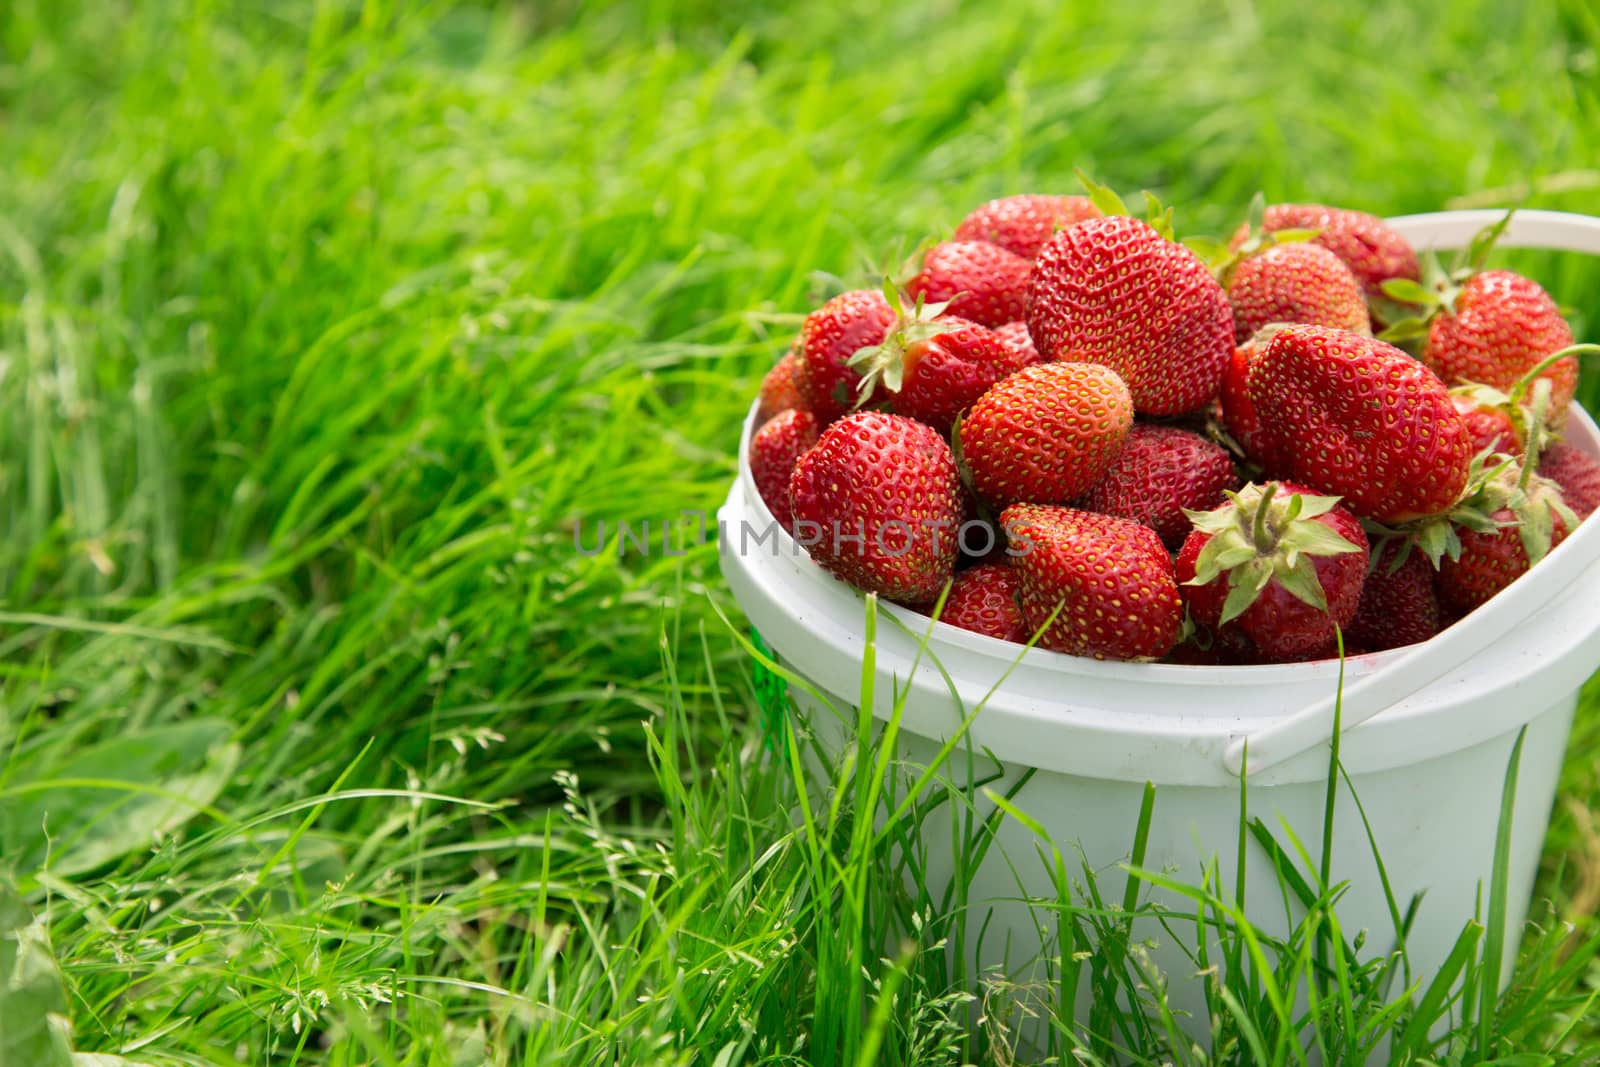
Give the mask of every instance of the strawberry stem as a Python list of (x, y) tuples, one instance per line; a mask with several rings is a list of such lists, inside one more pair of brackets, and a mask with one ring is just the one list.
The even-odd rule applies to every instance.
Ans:
[(1253, 541), (1258, 551), (1263, 554), (1271, 554), (1276, 542), (1267, 529), (1267, 519), (1271, 501), (1277, 487), (1275, 482), (1268, 482), (1264, 488), (1253, 521)]
[(1578, 343), (1559, 350), (1545, 357), (1516, 381), (1510, 393), (1513, 404), (1517, 402), (1536, 379), (1557, 362), (1568, 356), (1600, 354), (1600, 344), (1586, 343)]
[(1521, 470), (1518, 482), (1518, 490), (1526, 491), (1532, 473), (1536, 467), (1545, 439), (1546, 421), (1552, 389), (1550, 383), (1543, 379), (1536, 379), (1533, 388), (1533, 398)]

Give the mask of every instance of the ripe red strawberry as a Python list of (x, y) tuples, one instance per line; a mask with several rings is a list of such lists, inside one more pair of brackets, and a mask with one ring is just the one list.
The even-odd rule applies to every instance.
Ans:
[(951, 449), (935, 430), (913, 420), (888, 413), (865, 411), (847, 415), (826, 429), (816, 445), (801, 457), (792, 475), (790, 488), (798, 538), (818, 563), (849, 584), (892, 600), (915, 604), (932, 601), (952, 575), (957, 549), (955, 533), (962, 514), (960, 486)]
[(1170, 426), (1134, 424), (1124, 446), (1105, 475), (1074, 506), (1136, 521), (1153, 528), (1169, 549), (1176, 550), (1192, 527), (1184, 509), (1208, 511), (1222, 504), (1225, 492), (1239, 487), (1232, 460), (1225, 449), (1196, 433)]
[(804, 404), (797, 387), (795, 377), (798, 363), (795, 352), (792, 347), (765, 375), (761, 383), (756, 421), (757, 426), (765, 423), (784, 410), (803, 408)]
[(1018, 600), (1020, 581), (1015, 571), (1005, 564), (986, 564), (956, 573), (939, 621), (956, 627), (1002, 640), (1025, 644), (1031, 635), (1024, 622)]
[(1066, 196), (1023, 194), (990, 201), (978, 207), (961, 222), (954, 234), (954, 241), (984, 241), (995, 244), (1031, 262), (1054, 232), (1085, 219), (1099, 217), (1101, 213), (1087, 196)]
[(1489, 467), (1480, 459), (1473, 463), (1472, 490), (1447, 517), (1449, 524), (1441, 533), (1438, 521), (1423, 525), (1410, 536), (1438, 568), (1437, 587), (1444, 606), (1465, 613), (1482, 605), (1534, 565), (1580, 523), (1578, 517), (1564, 499), (1559, 483), (1535, 473), (1545, 440), (1549, 389), (1537, 390), (1527, 427), (1526, 452), (1520, 459), (1503, 459)]
[(1252, 645), (1260, 662), (1289, 662), (1321, 658), (1336, 650), (1335, 624), (1347, 627), (1358, 608), (1367, 559), (1367, 541), (1359, 520), (1330, 497), (1291, 483), (1268, 483), (1264, 486), (1247, 485), (1226, 505), (1207, 514), (1193, 516), (1195, 526), (1177, 555), (1176, 571), (1191, 617), (1221, 642)]
[(1562, 442), (1551, 445), (1538, 461), (1537, 473), (1559, 484), (1564, 499), (1580, 520), (1585, 519), (1600, 507), (1600, 462), (1569, 443)]
[[(1312, 204), (1277, 204), (1266, 208), (1262, 228), (1269, 233), (1290, 229), (1306, 229), (1319, 231), (1312, 241), (1332, 252), (1343, 261), (1370, 297), (1381, 297), (1381, 282), (1394, 278), (1419, 279), (1420, 267), (1416, 254), (1406, 239), (1376, 216), (1361, 212)], [(1249, 228), (1247, 223), (1234, 236), (1231, 243), (1236, 247), (1249, 237)]]
[(1441, 630), (1442, 613), (1435, 587), (1434, 571), (1423, 554), (1412, 550), (1401, 557), (1402, 543), (1391, 540), (1373, 549), (1357, 610), (1345, 636), (1348, 651), (1381, 651), (1427, 640)]
[(994, 332), (1019, 355), (1024, 366), (1040, 362), (1042, 358), (1035, 346), (1025, 321), (1012, 321), (996, 328)]
[[(1463, 613), (1471, 611), (1485, 603), (1528, 570), (1537, 560), (1531, 559), (1523, 540), (1523, 522), (1511, 508), (1502, 508), (1489, 515), (1501, 528), (1488, 532), (1466, 529), (1459, 531), (1460, 551), (1456, 558), (1444, 557), (1440, 563), (1436, 587), (1444, 604)], [(1561, 516), (1555, 515), (1548, 545), (1553, 547), (1563, 541), (1571, 529)]]
[(954, 241), (937, 244), (926, 253), (922, 270), (906, 283), (907, 292), (929, 303), (944, 302), (948, 313), (987, 326), (996, 326), (1025, 317), (1032, 263), (996, 245), (983, 241)]
[(860, 390), (886, 397), (895, 412), (917, 419), (947, 435), (956, 418), (992, 386), (1024, 366), (1020, 356), (993, 331), (957, 317), (939, 314), (940, 306), (926, 307), (919, 304), (913, 312), (906, 312), (896, 294), (890, 303), (896, 308), (897, 320), (882, 344), (863, 349), (851, 358), (848, 366), (862, 374)]
[(1012, 564), (1020, 578), (1022, 616), (1030, 635), (1060, 610), (1038, 641), (1042, 648), (1103, 659), (1153, 659), (1166, 655), (1177, 642), (1183, 611), (1169, 555), (1152, 529), (1129, 520), (1061, 507), (1021, 504), (1007, 508), (1000, 517), (1015, 553)]
[(1167, 239), (1146, 223), (1121, 215), (1083, 221), (1053, 235), (1035, 262), (1028, 324), (1039, 353), (1047, 360), (1100, 363), (1113, 369), (1126, 382), (1138, 412), (1155, 416), (1178, 415), (1201, 407), (1216, 396), (1224, 368), (1234, 345), (1233, 317), (1226, 296), (1206, 265), (1190, 250)]
[(1227, 294), (1233, 310), (1236, 341), (1242, 344), (1269, 323), (1302, 323), (1329, 326), (1361, 333), (1370, 332), (1367, 304), (1360, 283), (1337, 256), (1321, 246), (1307, 242), (1276, 244), (1257, 254), (1242, 258), (1224, 275)]
[[(1573, 344), (1573, 334), (1554, 301), (1536, 282), (1509, 271), (1484, 271), (1469, 276), (1455, 294), (1443, 293), (1444, 304), (1430, 320), (1422, 356), (1427, 365), (1447, 384), (1473, 382), (1508, 391), (1543, 359)], [(1577, 379), (1577, 358), (1574, 354), (1560, 359), (1541, 374), (1553, 384), (1551, 418), (1557, 421), (1573, 397)]]
[(820, 430), (816, 419), (808, 412), (791, 409), (782, 412), (766, 423), (752, 436), (749, 449), (749, 463), (753, 479), (763, 500), (777, 522), (786, 530), (794, 530), (794, 515), (790, 498), (790, 481), (797, 459), (818, 442)]
[(959, 451), (979, 495), (999, 508), (1015, 502), (1065, 503), (1081, 495), (1102, 478), (1126, 440), (1134, 416), (1127, 387), (1115, 373), (1102, 365), (1085, 363), (1041, 363), (1020, 370), (991, 388), (971, 407), (957, 429)]
[(1467, 426), (1439, 379), (1404, 352), (1376, 339), (1320, 326), (1291, 326), (1275, 334), (1248, 374), (1247, 393), (1264, 431), (1283, 448), (1281, 473), (1325, 493), (1341, 496), (1355, 513), (1386, 523), (1445, 512), (1464, 491), (1473, 454)]
[(1247, 384), (1250, 371), (1265, 348), (1265, 340), (1256, 336), (1235, 349), (1225, 369), (1219, 395), (1220, 413), (1224, 428), (1243, 451), (1248, 459), (1265, 470), (1277, 470), (1283, 467), (1283, 460), (1268, 434), (1262, 429), (1259, 418), (1248, 396)]
[(796, 387), (805, 408), (811, 411), (823, 426), (830, 424), (852, 409), (858, 399), (859, 375), (846, 363), (859, 349), (881, 343), (896, 319), (881, 291), (857, 290), (840, 294), (806, 317), (797, 345)]
[(1509, 410), (1509, 398), (1504, 394), (1485, 386), (1466, 386), (1450, 389), (1452, 401), (1466, 424), (1471, 440), (1474, 454), (1491, 447), (1495, 452), (1515, 456), (1522, 455), (1522, 446), (1517, 425)]

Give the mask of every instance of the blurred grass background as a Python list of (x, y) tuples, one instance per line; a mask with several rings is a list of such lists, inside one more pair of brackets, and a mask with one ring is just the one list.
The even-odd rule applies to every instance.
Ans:
[[(748, 666), (712, 609), (727, 601), (709, 544), (649, 557), (576, 554), (573, 528), (714, 510), (733, 474), (740, 421), (762, 373), (785, 347), (828, 275), (863, 281), (992, 195), (1073, 189), (1073, 168), (1177, 204), (1180, 233), (1226, 232), (1254, 191), (1400, 214), (1462, 204), (1600, 210), (1600, 17), (1586, 0), (1521, 5), (990, 3), (828, 7), (709, 3), (117, 3), (10, 0), (0, 8), (0, 697), (0, 863), (47, 932), (79, 1047), (164, 1063), (478, 1063), (708, 1061), (740, 1011), (762, 1032), (805, 1027), (805, 998), (743, 1003), (702, 1033), (683, 1027), (684, 1005), (625, 1006), (600, 964), (621, 940), (641, 946), (657, 887), (683, 874), (664, 857), (744, 803), (695, 787), (692, 803), (664, 790), (641, 723), (686, 723), (688, 752), (752, 755)], [(1540, 890), (1567, 921), (1588, 922), (1600, 897), (1600, 727), (1588, 713), (1575, 736)], [(1581, 339), (1600, 329), (1600, 263), (1573, 256), (1517, 255), (1568, 308)], [(672, 986), (676, 963), (641, 952), (633, 965), (651, 991)], [(551, 949), (555, 912), (584, 951)], [(1594, 409), (1600, 374), (1588, 369), (1580, 396)]]

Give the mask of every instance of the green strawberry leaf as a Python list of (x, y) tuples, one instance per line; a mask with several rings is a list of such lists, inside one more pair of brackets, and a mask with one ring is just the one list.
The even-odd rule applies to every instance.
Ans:
[(1424, 338), (1429, 334), (1429, 320), (1421, 317), (1409, 317), (1400, 320), (1378, 334), (1378, 339), (1393, 344)]
[(1255, 558), (1249, 563), (1232, 570), (1229, 577), (1230, 587), (1219, 621), (1224, 625), (1236, 618), (1249, 608), (1255, 602), (1274, 576), (1274, 568), (1270, 561), (1263, 558)]
[(1360, 547), (1347, 539), (1327, 525), (1313, 521), (1302, 521), (1294, 524), (1282, 537), (1279, 542), (1286, 550), (1311, 557), (1330, 556), (1360, 551)]
[(1480, 231), (1474, 236), (1468, 246), (1458, 257), (1452, 271), (1452, 276), (1458, 276), (1464, 272), (1468, 275), (1480, 271), (1490, 253), (1509, 225), (1517, 209), (1512, 206), (1501, 219)]
[[(1301, 505), (1297, 516), (1303, 519), (1313, 519), (1329, 513), (1340, 504), (1342, 497), (1334, 495), (1295, 494), (1291, 499), (1300, 501)], [(1318, 529), (1327, 529), (1327, 527), (1317, 524)]]
[(1195, 586), (1204, 586), (1225, 573), (1254, 558), (1256, 554), (1254, 549), (1241, 535), (1234, 524), (1230, 523), (1227, 531), (1215, 534), (1203, 547), (1195, 560), (1195, 576), (1184, 584)]
[[(1274, 568), (1274, 576), (1282, 587), (1298, 599), (1316, 609), (1326, 612), (1327, 606), (1324, 592), (1317, 578), (1314, 566), (1309, 556), (1301, 555), (1291, 562), (1286, 560)], [(1351, 545), (1352, 551), (1357, 546)]]
[(1264, 218), (1267, 202), (1263, 191), (1258, 190), (1252, 197), (1247, 208), (1248, 237), (1255, 237), (1264, 231)]
[(1402, 303), (1430, 306), (1437, 300), (1437, 293), (1431, 293), (1418, 282), (1407, 278), (1391, 278), (1381, 282), (1381, 289), (1388, 296)]
[(904, 310), (899, 287), (886, 275), (882, 281), (881, 290), (889, 307), (895, 314), (897, 318), (904, 318)]
[(1440, 567), (1442, 559), (1448, 557), (1452, 562), (1459, 559), (1462, 546), (1454, 524), (1448, 521), (1441, 521), (1427, 524), (1419, 529), (1413, 539), (1416, 546), (1425, 556), (1436, 570)]
[(1173, 208), (1169, 206), (1164, 207), (1158, 197), (1146, 189), (1143, 193), (1146, 201), (1146, 222), (1168, 241), (1174, 240)]
[(1276, 245), (1303, 243), (1313, 240), (1323, 232), (1320, 228), (1286, 228), (1273, 231), (1268, 236), (1271, 244)]
[(1092, 203), (1104, 216), (1128, 216), (1132, 214), (1123, 200), (1108, 186), (1095, 182), (1081, 168), (1076, 170), (1077, 178), (1086, 191)]
[(1183, 239), (1180, 243), (1184, 245), (1214, 271), (1233, 257), (1226, 243), (1218, 238), (1206, 235), (1192, 235)]

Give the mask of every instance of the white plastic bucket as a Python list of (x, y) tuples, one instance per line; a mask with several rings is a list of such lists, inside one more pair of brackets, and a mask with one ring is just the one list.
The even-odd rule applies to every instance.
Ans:
[[(881, 607), (905, 624), (877, 627), (875, 716), (887, 717), (896, 689), (907, 692), (897, 743), (902, 761), (924, 766), (961, 724), (961, 709), (984, 705), (969, 730), (972, 751), (992, 753), (1004, 770), (990, 788), (1004, 793), (1028, 767), (1037, 770), (1014, 802), (1046, 827), (1059, 847), (1079, 846), (1108, 899), (1118, 899), (1146, 781), (1158, 787), (1144, 866), (1194, 881), (1213, 859), (1231, 880), (1238, 853), (1241, 742), (1250, 737), (1249, 812), (1275, 829), (1286, 822), (1314, 856), (1320, 852), (1337, 662), (1217, 668), (1097, 661), (1015, 646), (939, 624), (916, 671), (912, 666), (929, 620), (892, 604)], [(1513, 965), (1579, 689), (1600, 663), (1600, 519), (1591, 519), (1502, 594), (1433, 641), (1350, 660), (1345, 664), (1341, 758), (1365, 810), (1396, 901), (1426, 894), (1406, 943), (1414, 976), (1436, 972), (1469, 919), (1485, 920), (1503, 782), (1515, 737), (1526, 726), (1512, 825), (1504, 981)], [(720, 513), (722, 571), (740, 606), (786, 666), (847, 707), (860, 688), (864, 641), (862, 596), (818, 568), (785, 534), (758, 544), (744, 530), (766, 530), (770, 517), (744, 464)], [(980, 972), (1007, 962), (1012, 980), (1028, 981), (1027, 966), (1050, 948), (1051, 924), (1018, 900), (1055, 894), (1028, 830), (1005, 819), (995, 846), (971, 880), (969, 930), (991, 920), (976, 961)], [(1393, 922), (1360, 814), (1342, 787), (1334, 821), (1333, 872), (1350, 885), (1338, 912), (1347, 935), (1364, 928), (1378, 950), (1393, 943)], [(1530, 210), (1516, 215), (1500, 245), (1600, 252), (1600, 219)], [(1415, 215), (1390, 221), (1420, 249), (1461, 247), (1499, 211)], [(1151, 959), (1171, 981), (1170, 999), (1203, 1034), (1204, 1002), (1190, 962), (1155, 924), (1134, 934), (1158, 940)], [(1285, 932), (1287, 921), (1275, 873), (1261, 848), (1250, 847), (1246, 859), (1248, 914), (1265, 931)], [(1566, 430), (1568, 442), (1600, 459), (1600, 428), (1575, 408)], [(930, 876), (949, 878), (948, 834), (929, 834)], [(792, 693), (820, 735), (837, 728), (801, 693)], [(746, 455), (754, 411), (740, 448)]]

